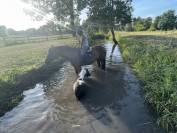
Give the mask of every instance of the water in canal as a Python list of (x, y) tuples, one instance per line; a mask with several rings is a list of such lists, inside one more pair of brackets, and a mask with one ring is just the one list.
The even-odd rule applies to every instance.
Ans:
[(144, 102), (144, 100), (140, 93), (140, 87), (136, 77), (132, 73), (129, 67), (122, 60), (119, 48), (116, 48), (112, 57), (110, 57), (110, 52), (113, 45), (108, 41), (105, 45), (107, 52), (107, 68), (105, 72), (99, 69), (95, 65), (91, 66), (88, 66), (92, 76), (86, 80), (87, 85), (87, 92), (84, 98), (79, 102), (75, 97), (72, 88), (76, 78), (74, 71), (70, 63), (64, 63), (62, 68), (51, 78), (47, 81), (38, 84), (33, 88), (24, 92), (24, 98), (17, 107), (0, 118), (0, 133), (161, 133), (162, 131), (156, 127), (153, 118)]

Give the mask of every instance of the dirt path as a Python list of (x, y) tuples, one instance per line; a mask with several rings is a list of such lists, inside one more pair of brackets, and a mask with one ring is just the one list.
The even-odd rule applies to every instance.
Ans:
[(163, 133), (162, 130), (157, 128), (152, 116), (149, 112), (148, 107), (144, 104), (144, 100), (140, 93), (140, 87), (138, 81), (129, 68), (122, 60), (119, 50), (117, 48), (111, 60), (109, 56), (112, 44), (107, 44), (106, 47), (108, 51), (107, 64), (107, 68), (106, 72), (103, 71), (94, 66), (89, 68), (92, 74), (92, 75), (86, 82), (88, 86), (86, 96), (81, 101), (77, 101), (72, 90), (72, 86), (76, 78), (73, 69), (69, 63), (65, 63), (62, 69), (58, 72), (49, 80), (43, 83), (37, 84), (35, 88), (24, 92), (25, 98), (19, 105), (10, 112), (7, 113), (4, 117), (0, 118), (0, 133), (29, 133), (33, 132), (38, 133)]

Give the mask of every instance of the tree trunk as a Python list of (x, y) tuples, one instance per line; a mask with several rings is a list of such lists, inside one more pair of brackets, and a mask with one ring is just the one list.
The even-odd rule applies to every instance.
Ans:
[(114, 43), (114, 44), (118, 44), (118, 41), (116, 39), (114, 29), (112, 26), (111, 31), (112, 35), (112, 39)]
[(112, 26), (111, 31), (112, 35), (112, 39), (114, 43), (113, 47), (112, 48), (111, 54), (113, 54), (114, 50), (117, 45), (119, 45), (118, 41), (116, 39), (114, 29)]
[(70, 23), (72, 31), (73, 38), (74, 37), (76, 36), (74, 25), (75, 27), (74, 20), (74, 14), (71, 14), (70, 19), (71, 19)]
[(74, 15), (75, 14), (71, 13), (70, 18), (71, 19), (70, 24), (72, 29), (74, 29)]
[(75, 1), (71, 0), (71, 4), (70, 15), (70, 24), (72, 31), (72, 35), (75, 36), (75, 31), (74, 28), (75, 30), (74, 26), (75, 26), (74, 22), (75, 18), (74, 13), (74, 2)]

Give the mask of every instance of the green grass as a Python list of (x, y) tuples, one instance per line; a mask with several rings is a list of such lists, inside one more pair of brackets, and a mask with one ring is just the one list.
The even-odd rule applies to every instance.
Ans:
[[(120, 45), (123, 57), (126, 61), (130, 63), (133, 69), (136, 73), (138, 77), (143, 83), (144, 87), (145, 97), (147, 101), (153, 108), (156, 112), (158, 116), (158, 118), (157, 123), (164, 128), (169, 132), (176, 132), (177, 130), (177, 47), (173, 47), (173, 48), (169, 45), (161, 44), (163, 45), (158, 45), (154, 42), (149, 43), (148, 41), (141, 41), (143, 38), (138, 38), (137, 35), (132, 35), (132, 32), (131, 35), (121, 35), (122, 37), (120, 41)], [(146, 34), (143, 32), (141, 33), (138, 34), (142, 34), (140, 35)], [(137, 39), (131, 38), (129, 36), (133, 37), (133, 36)], [(150, 33), (146, 33), (147, 35), (145, 36), (149, 36), (149, 34)], [(155, 35), (150, 35), (153, 36)]]
[(10, 46), (22, 44), (37, 43), (48, 41), (52, 41), (56, 40), (67, 39), (67, 38), (73, 36), (69, 34), (62, 34), (64, 35), (60, 35), (46, 36), (36, 36), (32, 37), (24, 36), (14, 36), (0, 37), (0, 47), (5, 46)]
[[(21, 99), (23, 98), (22, 94), (23, 90), (28, 89), (25, 86), (33, 85), (36, 82), (41, 80), (38, 79), (43, 79), (47, 77), (47, 74), (51, 74), (51, 72), (57, 70), (58, 66), (54, 65), (56, 67), (54, 68), (48, 68), (45, 66), (43, 66), (47, 53), (48, 49), (52, 46), (63, 45), (72, 45), (76, 44), (76, 43), (75, 39), (70, 37), (70, 38), (58, 40), (49, 41), (37, 43), (32, 43), (16, 45), (12, 46), (0, 47), (0, 115), (2, 115), (18, 104)], [(28, 81), (24, 81), (25, 78)], [(49, 72), (46, 71), (49, 70)], [(33, 80), (36, 79), (36, 81)]]
[(48, 49), (50, 46), (54, 46), (62, 44), (73, 44), (73, 39), (71, 38), (67, 39), (65, 39), (53, 41), (49, 41), (38, 43), (32, 43), (21, 45), (17, 45), (6, 47), (1, 47), (0, 50), (0, 73), (7, 72), (5, 71), (15, 69), (17, 70), (19, 69), (23, 71), (28, 70), (32, 68), (38, 67), (40, 65), (44, 62)]

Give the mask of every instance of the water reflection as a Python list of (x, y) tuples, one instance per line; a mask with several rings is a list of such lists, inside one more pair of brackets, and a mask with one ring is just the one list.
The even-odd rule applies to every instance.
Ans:
[(111, 51), (112, 53), (112, 48), (113, 44), (111, 42), (107, 42), (107, 46), (106, 44), (105, 47), (107, 51), (107, 63), (108, 65), (112, 65), (116, 64), (116, 65), (123, 62), (123, 60), (121, 54), (119, 50), (119, 48), (118, 44), (114, 50), (114, 52), (112, 55)]

